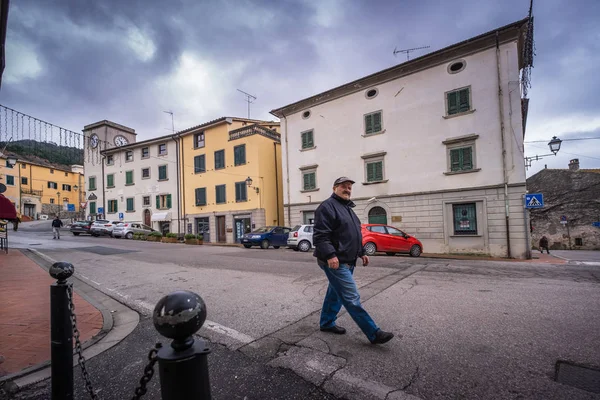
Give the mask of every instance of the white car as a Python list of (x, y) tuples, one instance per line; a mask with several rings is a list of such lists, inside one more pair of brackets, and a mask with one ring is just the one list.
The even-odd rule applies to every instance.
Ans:
[(121, 221), (111, 220), (98, 220), (93, 222), (91, 226), (90, 231), (92, 236), (96, 236), (105, 235), (112, 236), (112, 232), (114, 228), (117, 224), (121, 223)]
[(296, 225), (289, 234), (287, 242), (288, 247), (296, 251), (308, 252), (313, 246), (313, 225)]

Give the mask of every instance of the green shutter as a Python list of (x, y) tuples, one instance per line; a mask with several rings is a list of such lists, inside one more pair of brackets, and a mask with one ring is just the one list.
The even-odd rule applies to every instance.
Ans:
[(301, 148), (304, 149), (308, 148), (308, 132), (303, 132), (301, 136)]
[(381, 113), (382, 112), (378, 112), (378, 113), (373, 114), (373, 133), (379, 132), (382, 130)]
[(172, 208), (172, 199), (171, 194), (168, 194), (166, 197), (167, 204), (167, 208), (170, 209)]
[(134, 199), (132, 198), (128, 198), (127, 201), (127, 211), (133, 211), (134, 209)]
[(451, 171), (456, 171), (460, 170), (461, 165), (460, 164), (460, 150), (462, 149), (452, 149), (450, 152)]
[(374, 177), (375, 181), (382, 181), (383, 179), (383, 162), (375, 162), (377, 163), (373, 163), (374, 173)]
[(165, 166), (159, 166), (159, 180), (166, 180), (167, 178), (167, 167)]
[(89, 177), (89, 190), (95, 190), (96, 188), (95, 177), (91, 177), (90, 179)]
[(315, 172), (311, 172), (309, 173), (305, 173), (303, 176), (304, 190), (311, 190), (316, 188), (316, 174)]
[(90, 202), (90, 209), (89, 207), (90, 213), (91, 215), (96, 214), (96, 202)]
[(305, 149), (314, 147), (313, 131), (311, 130), (312, 131), (303, 132), (301, 136), (302, 142), (302, 149)]
[(370, 114), (365, 116), (365, 133), (368, 134), (373, 133), (373, 115)]
[(470, 170), (473, 168), (472, 161), (472, 147), (468, 147), (461, 149), (462, 151), (462, 169), (465, 170)]
[(447, 92), (447, 97), (448, 115), (452, 115), (458, 113), (458, 93), (456, 92), (449, 92), (448, 94)]
[(158, 194), (156, 197), (156, 208), (158, 209), (162, 208), (160, 206), (160, 197)]
[(195, 173), (199, 173), (200, 171), (200, 157), (202, 156), (195, 156), (194, 159), (194, 171)]
[(127, 171), (126, 174), (126, 184), (130, 185), (133, 184), (133, 171)]
[(114, 186), (114, 176), (113, 174), (109, 174), (108, 176), (107, 174), (107, 187), (111, 187)]
[(465, 112), (470, 110), (469, 95), (469, 88), (464, 88), (466, 89), (459, 90), (457, 95), (459, 102), (459, 108), (458, 112)]

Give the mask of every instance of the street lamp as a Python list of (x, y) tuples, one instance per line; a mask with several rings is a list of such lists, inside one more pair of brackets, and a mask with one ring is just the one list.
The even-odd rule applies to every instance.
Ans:
[(562, 141), (562, 140), (558, 138), (554, 135), (552, 139), (548, 144), (549, 148), (550, 148), (551, 154), (536, 155), (537, 156), (531, 157), (525, 157), (525, 164), (526, 168), (527, 168), (531, 167), (531, 163), (535, 160), (536, 161), (542, 158), (549, 156), (556, 155), (560, 149)]
[[(248, 187), (252, 187), (253, 180), (249, 177), (245, 180), (245, 182)], [(259, 189), (258, 187), (254, 187), (255, 190), (257, 194), (259, 193)]]
[(17, 158), (13, 156), (8, 156), (7, 159), (7, 163), (12, 167), (14, 167), (15, 166), (17, 162)]

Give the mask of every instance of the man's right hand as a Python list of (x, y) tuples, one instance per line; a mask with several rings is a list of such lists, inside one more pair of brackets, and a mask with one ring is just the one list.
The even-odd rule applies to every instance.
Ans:
[(333, 257), (333, 258), (327, 260), (328, 266), (329, 268), (334, 269), (338, 269), (339, 267), (339, 261), (337, 257)]

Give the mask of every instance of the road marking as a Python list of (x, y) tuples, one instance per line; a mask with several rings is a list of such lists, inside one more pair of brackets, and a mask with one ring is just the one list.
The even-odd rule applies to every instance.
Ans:
[[(242, 343), (247, 344), (255, 341), (255, 339), (250, 336), (240, 332), (228, 327), (224, 326), (212, 321), (206, 320), (203, 327), (214, 332), (227, 336), (233, 339)], [(151, 304), (141, 300), (135, 300), (134, 302), (140, 307), (147, 310), (152, 314), (155, 307)]]

